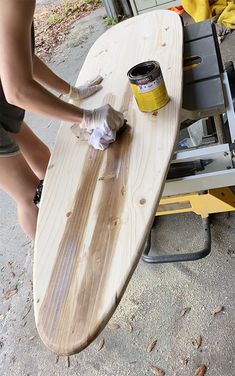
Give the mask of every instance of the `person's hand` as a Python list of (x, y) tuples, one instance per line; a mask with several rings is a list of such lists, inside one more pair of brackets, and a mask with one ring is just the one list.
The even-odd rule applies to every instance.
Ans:
[(84, 110), (82, 123), (76, 124), (71, 127), (72, 132), (77, 136), (80, 134), (79, 129), (86, 129), (87, 131), (91, 131), (101, 126), (103, 129), (107, 129), (107, 132), (111, 130), (112, 131), (118, 131), (124, 124), (124, 116), (122, 113), (115, 110), (108, 104), (93, 110)]
[(98, 76), (97, 77), (90, 81), (87, 81), (84, 85), (77, 87), (70, 86), (70, 90), (67, 96), (68, 96), (69, 99), (74, 100), (80, 100), (88, 97), (94, 94), (98, 91), (102, 89), (101, 81), (102, 82), (104, 77)]
[(84, 129), (92, 130), (100, 126), (101, 125), (107, 125), (110, 130), (117, 131), (123, 126), (124, 122), (124, 115), (120, 112), (117, 111), (112, 107), (108, 104), (93, 110), (84, 110), (84, 113), (82, 122), (80, 123), (80, 127)]

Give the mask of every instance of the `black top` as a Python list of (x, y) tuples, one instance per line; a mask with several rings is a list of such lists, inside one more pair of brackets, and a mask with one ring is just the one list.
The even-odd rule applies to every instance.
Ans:
[[(17, 133), (24, 118), (25, 112), (25, 110), (21, 108), (8, 103), (5, 97), (4, 91), (0, 79), (0, 123), (6, 131)], [(32, 54), (34, 54), (35, 46), (35, 42), (34, 25), (32, 24), (31, 32), (32, 48)]]

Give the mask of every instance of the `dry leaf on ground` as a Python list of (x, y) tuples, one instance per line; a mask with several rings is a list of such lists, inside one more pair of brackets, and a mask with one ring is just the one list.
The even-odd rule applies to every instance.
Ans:
[(196, 339), (192, 340), (192, 344), (195, 349), (201, 348), (200, 347), (202, 343), (202, 337), (200, 334)]
[(186, 366), (188, 365), (186, 364), (188, 364), (190, 359), (188, 358), (190, 357), (184, 357), (180, 359), (181, 364), (182, 364)]
[(235, 256), (235, 251), (233, 250), (228, 250), (227, 253), (231, 258), (234, 258)]
[(6, 292), (4, 295), (5, 299), (7, 300), (9, 299), (13, 296), (18, 292), (18, 288), (16, 287), (11, 289), (10, 289), (7, 291)]
[(113, 330), (111, 331), (118, 330), (120, 327), (120, 325), (115, 323), (111, 323), (109, 324), (108, 325), (108, 329)]
[(24, 315), (23, 314), (22, 320), (24, 320), (31, 310), (32, 306), (33, 305), (30, 305)]
[(196, 371), (194, 375), (192, 376), (204, 376), (207, 370), (207, 367), (205, 365), (201, 365)]
[(151, 364), (150, 369), (151, 371), (154, 375), (159, 376), (165, 376), (165, 372), (161, 369), (152, 365)]
[(105, 344), (105, 342), (104, 338), (101, 338), (98, 343), (98, 351), (101, 351)]
[(218, 306), (214, 308), (213, 307), (212, 313), (214, 316), (219, 313), (223, 311), (224, 311), (224, 306)]
[(180, 316), (181, 317), (182, 317), (189, 313), (191, 311), (191, 307), (186, 307), (181, 311)]
[(150, 344), (149, 344), (147, 348), (147, 352), (150, 352), (148, 353), (152, 352), (155, 347), (157, 343), (157, 340), (152, 341)]
[(133, 325), (129, 320), (126, 324), (126, 327), (129, 332), (132, 332), (133, 330)]

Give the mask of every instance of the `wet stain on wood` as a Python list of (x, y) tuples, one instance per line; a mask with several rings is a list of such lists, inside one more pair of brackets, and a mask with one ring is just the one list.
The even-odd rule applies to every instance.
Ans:
[[(43, 328), (42, 339), (46, 332), (50, 343), (57, 343), (59, 333), (64, 325), (64, 320), (68, 321), (68, 336), (76, 341), (76, 333), (81, 332), (86, 328), (85, 332), (89, 334), (89, 328), (87, 327), (96, 313), (96, 309), (100, 303), (99, 298), (106, 284), (107, 272), (111, 264), (121, 222), (121, 216), (125, 198), (121, 190), (126, 183), (128, 175), (126, 167), (130, 156), (131, 135), (128, 128), (105, 153), (89, 148), (82, 174), (81, 184), (76, 194), (73, 206), (67, 214), (67, 222), (63, 237), (60, 244), (57, 258), (47, 292), (40, 308), (38, 329)], [(90, 210), (93, 200), (93, 196), (100, 172), (101, 166), (104, 172), (101, 176), (112, 177), (106, 180), (100, 189), (102, 190), (97, 209), (98, 216), (92, 234), (88, 252), (83, 256), (82, 251), (84, 244), (84, 235), (86, 231)], [(86, 264), (89, 272), (76, 277), (77, 272), (81, 270), (82, 261)], [(82, 298), (86, 289), (86, 299)], [(97, 333), (103, 328), (96, 328)], [(65, 337), (64, 341), (66, 349), (67, 342)], [(76, 305), (77, 300), (83, 304)], [(71, 300), (76, 296), (76, 301)]]

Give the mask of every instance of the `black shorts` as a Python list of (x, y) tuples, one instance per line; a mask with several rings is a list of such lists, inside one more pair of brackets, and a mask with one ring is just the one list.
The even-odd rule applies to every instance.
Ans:
[[(17, 133), (20, 131), (21, 125), (23, 121), (25, 113), (25, 110), (16, 106), (10, 104), (7, 102), (2, 86), (0, 79), (0, 156), (7, 156), (14, 155), (19, 153), (19, 148), (11, 136), (12, 133)], [(34, 26), (32, 23), (31, 31), (32, 55), (34, 55), (35, 43), (34, 30)]]
[(1, 85), (1, 80), (0, 82), (0, 156), (10, 156), (19, 153), (19, 146), (15, 142), (11, 136), (12, 133), (17, 133), (19, 132), (24, 118), (25, 112), (24, 110), (16, 106), (12, 105), (7, 102)]

